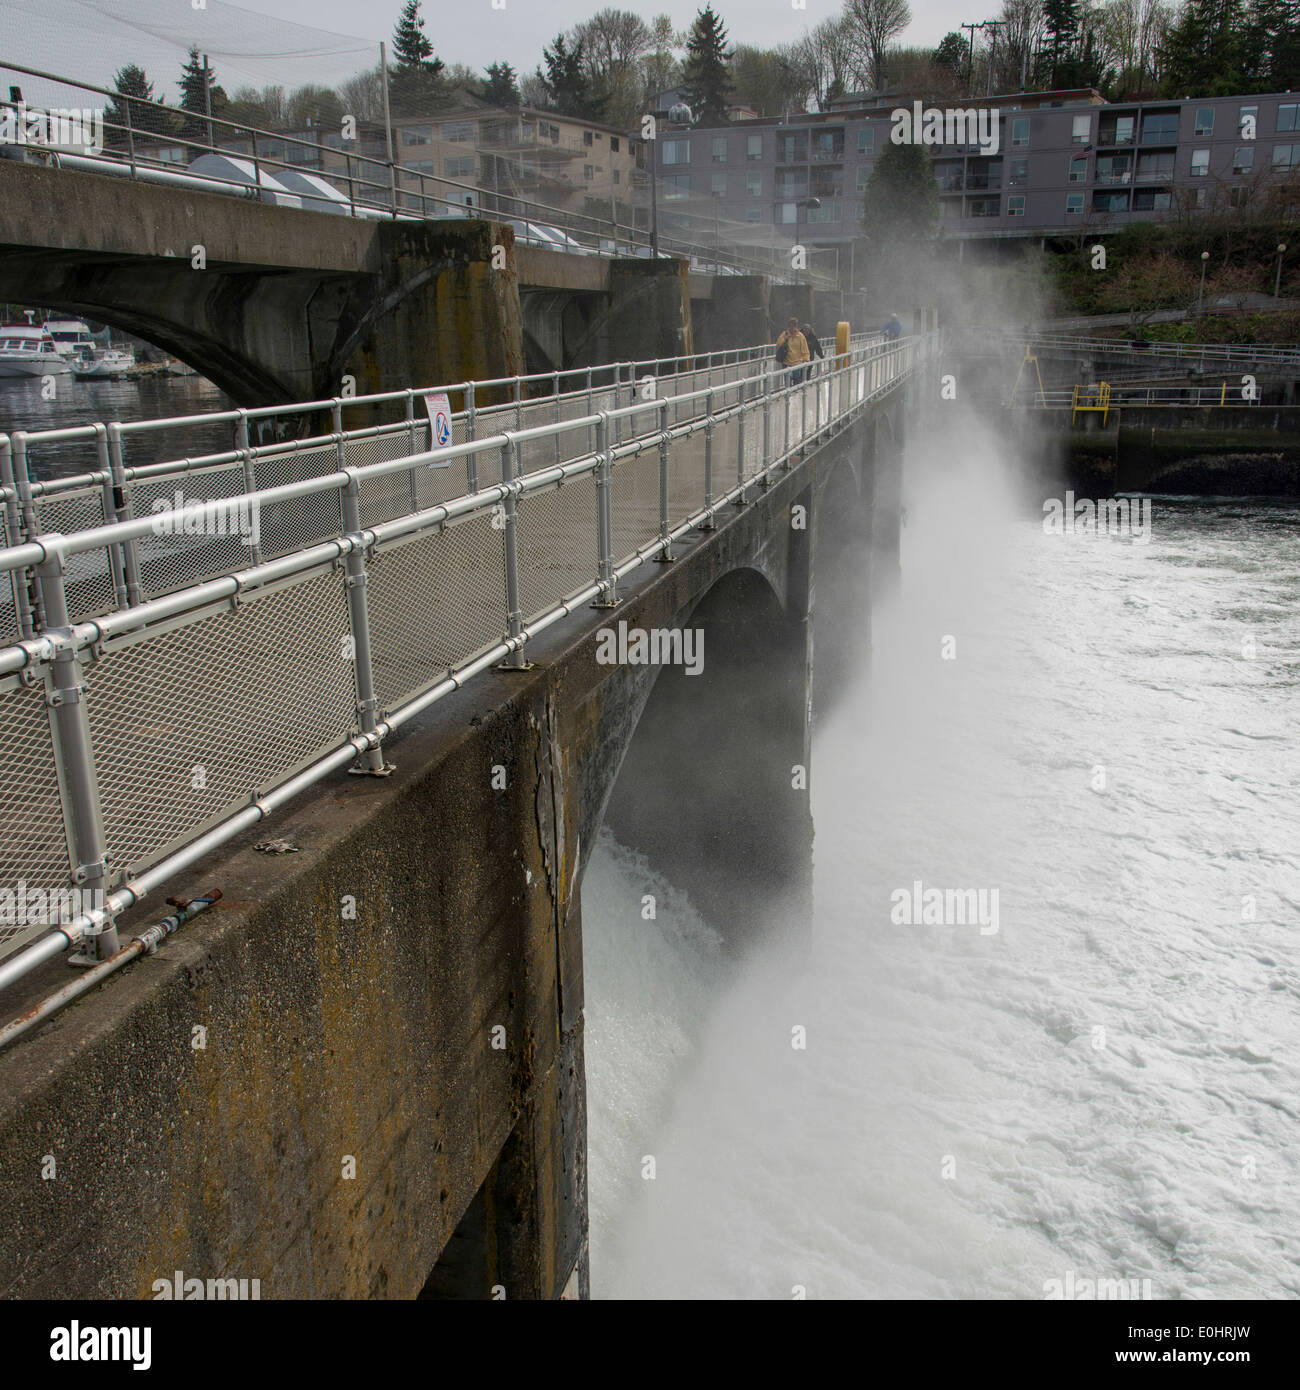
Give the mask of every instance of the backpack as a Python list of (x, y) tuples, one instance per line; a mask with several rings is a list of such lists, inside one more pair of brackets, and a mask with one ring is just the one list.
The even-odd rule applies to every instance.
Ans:
[(788, 336), (783, 336), (781, 340), (776, 347), (775, 358), (776, 363), (781, 366), (785, 365), (788, 357), (789, 349), (789, 341)]

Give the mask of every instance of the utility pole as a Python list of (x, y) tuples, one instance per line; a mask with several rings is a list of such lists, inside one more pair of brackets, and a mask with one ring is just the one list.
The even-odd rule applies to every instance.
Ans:
[(215, 146), (212, 118), (211, 87), (211, 71), (207, 53), (202, 55), (203, 70), (204, 101), (206, 121), (207, 143), (210, 150)]
[(390, 208), (395, 218), (397, 210), (396, 179), (390, 108), (389, 81), (386, 48), (386, 43), (381, 41), (380, 48), (384, 120), (386, 141), (387, 160), (389, 168), (390, 196)]
[(659, 247), (657, 212), (657, 126), (649, 142), (650, 164), (649, 172), (650, 192), (650, 247), (652, 259), (658, 259)]
[(962, 30), (970, 30), (970, 36), (968, 56), (967, 88), (969, 92), (973, 77), (974, 34), (976, 30), (984, 28), (985, 24), (981, 22), (977, 24), (963, 24), (959, 26)]

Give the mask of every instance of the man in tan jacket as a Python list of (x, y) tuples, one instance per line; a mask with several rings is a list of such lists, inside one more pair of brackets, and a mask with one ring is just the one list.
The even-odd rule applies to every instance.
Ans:
[(807, 341), (800, 330), (797, 318), (792, 317), (788, 321), (786, 329), (779, 337), (776, 349), (776, 359), (779, 365), (791, 369), (792, 373), (791, 379), (793, 384), (801, 384), (804, 379), (811, 356)]

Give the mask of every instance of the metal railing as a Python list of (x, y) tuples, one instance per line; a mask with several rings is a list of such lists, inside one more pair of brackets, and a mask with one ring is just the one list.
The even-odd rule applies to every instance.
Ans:
[[(614, 207), (610, 218), (558, 208), (502, 191), (426, 173), (374, 153), (350, 152), (299, 133), (275, 132), (142, 99), (21, 64), (0, 62), (0, 69), (31, 76), (114, 102), (126, 118), (118, 123), (105, 118), (106, 148), (98, 155), (45, 151), (33, 144), (32, 153), (60, 167), (257, 198), (267, 194), (283, 204), (296, 202), (354, 216), (411, 220), (472, 216), (518, 223), (516, 233), (525, 243), (578, 254), (649, 255), (651, 239), (650, 228), (620, 223)], [(805, 248), (804, 270), (792, 270), (791, 246), (733, 243), (719, 256), (717, 246), (670, 234), (662, 226), (658, 238), (660, 254), (683, 257), (696, 265), (722, 266), (737, 273), (761, 273), (786, 282), (805, 282), (831, 289), (839, 283), (834, 249)], [(153, 147), (185, 147), (191, 160), (204, 153), (246, 160), (252, 164), (254, 185), (192, 171), (149, 155)], [(278, 171), (310, 173), (324, 180), (344, 198), (336, 203), (264, 182), (264, 173), (273, 179)], [(267, 150), (293, 145), (297, 161), (271, 156)], [(160, 134), (155, 128), (160, 119), (173, 123), (175, 133)], [(16, 103), (0, 99), (0, 113), (20, 111)], [(246, 155), (229, 148), (236, 143), (249, 145)]]
[(1252, 396), (1242, 395), (1247, 388), (1239, 381), (1222, 380), (1211, 385), (1193, 386), (1128, 388), (1112, 383), (1100, 383), (1039, 391), (1008, 401), (998, 398), (998, 403), (1036, 409), (1101, 409), (1100, 390), (1105, 387), (1105, 408), (1111, 412), (1122, 406), (1161, 407), (1175, 408), (1193, 406), (1255, 407), (1260, 405), (1262, 393)]
[(1159, 342), (1128, 342), (1124, 340), (1083, 338), (1060, 334), (1015, 333), (1002, 329), (970, 329), (960, 330), (960, 335), (983, 346), (1016, 347), (1027, 345), (1041, 351), (1088, 355), (1115, 355), (1174, 358), (1182, 362), (1199, 363), (1232, 361), (1257, 362), (1300, 368), (1300, 344), (1190, 344)]
[[(725, 367), (674, 375), (670, 396), (649, 382), (624, 404), (608, 389), (570, 416), (517, 427), (507, 405), (469, 439), (365, 464), (349, 463), (341, 428), (327, 438), (331, 466), (316, 475), (181, 506), (181, 531), (247, 514), (281, 521), (286, 513), (330, 521), (291, 548), (149, 599), (144, 592), (101, 616), (77, 620), (73, 597), (89, 562), (117, 578), (113, 556), (154, 533), (157, 517), (146, 515), (63, 534), (39, 531), (0, 551), (0, 569), (33, 595), (33, 634), (0, 649), (0, 790), (9, 818), (0, 856), (0, 884), (55, 885), (67, 908), (54, 926), (13, 916), (0, 930), (1, 985), (77, 944), (86, 960), (117, 953), (116, 917), (156, 887), (335, 770), (384, 773), (384, 739), (489, 666), (519, 667), (525, 644), (581, 605), (612, 606), (621, 580), (651, 556), (671, 558), (675, 541), (736, 503), (909, 374), (930, 339), (859, 343), (799, 385), (767, 359), (743, 354)], [(405, 490), (432, 471), (452, 480), (437, 501)], [(582, 392), (541, 404), (583, 406)], [(387, 515), (381, 500), (400, 496), (404, 503)]]

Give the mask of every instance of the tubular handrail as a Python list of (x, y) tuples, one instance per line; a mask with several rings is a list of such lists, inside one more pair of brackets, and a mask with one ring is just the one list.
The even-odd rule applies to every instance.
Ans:
[[(38, 619), (31, 635), (0, 649), (0, 720), (8, 747), (0, 763), (0, 796), (37, 825), (61, 824), (71, 887), (98, 892), (101, 898), (37, 941), (29, 930), (0, 933), (0, 957), (26, 947), (0, 967), (0, 985), (70, 945), (105, 958), (117, 949), (115, 919), (144, 894), (336, 769), (382, 772), (384, 741), (394, 730), (495, 662), (515, 663), (522, 647), (582, 603), (613, 604), (618, 583), (648, 557), (671, 557), (674, 542), (771, 481), (803, 451), (844, 427), (872, 401), (895, 388), (936, 347), (933, 338), (858, 344), (804, 382), (763, 358), (757, 371), (730, 379), (483, 436), (185, 507), (182, 520), (334, 496), (339, 509), (339, 532), (149, 600), (134, 599), (109, 614), (78, 619), (69, 607), (86, 555), (113, 551), (150, 530), (152, 517), (132, 518), (70, 534), (40, 534), (0, 552), (0, 573), (26, 574)], [(195, 720), (210, 757), (261, 771), (238, 772), (214, 806), (169, 788), (160, 762), (146, 803), (122, 771), (143, 733), (165, 711), (182, 729)], [(497, 455), (501, 473), (477, 488), (362, 526), (359, 504), (364, 490), (392, 477)], [(242, 698), (285, 746), (266, 767), (238, 742), (247, 710), (233, 711), (218, 666), (243, 671)], [(408, 645), (430, 620), (425, 585), (450, 578), (475, 597), (439, 610), (457, 626), (434, 650)], [(218, 644), (219, 662), (189, 659), (176, 687), (159, 690), (153, 670), (172, 672), (176, 641)], [(343, 613), (351, 714), (324, 661)], [(293, 624), (299, 640), (264, 672), (259, 662), (275, 622)], [(556, 461), (519, 474), (521, 449), (556, 440)], [(647, 486), (657, 470), (659, 519), (654, 523)], [(122, 816), (137, 827), (121, 859)]]

